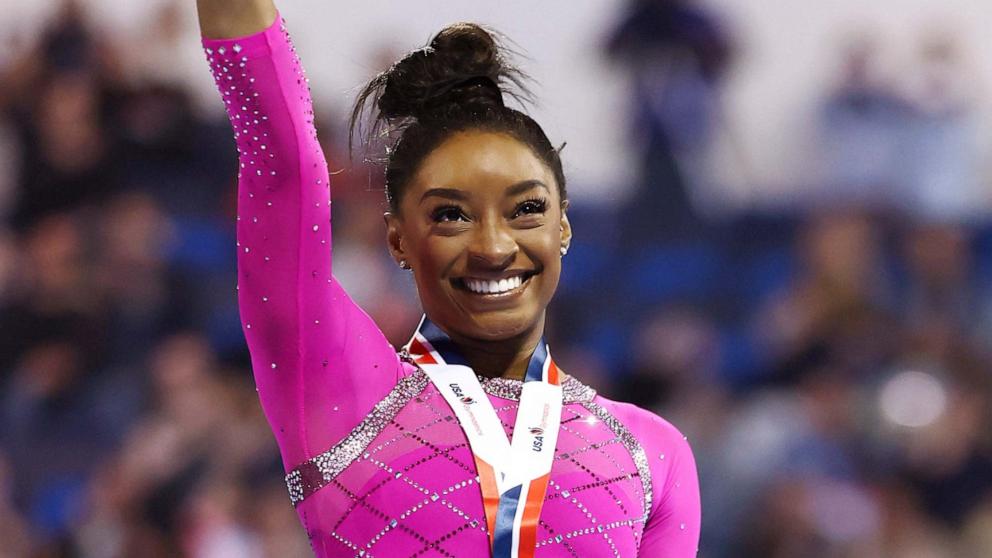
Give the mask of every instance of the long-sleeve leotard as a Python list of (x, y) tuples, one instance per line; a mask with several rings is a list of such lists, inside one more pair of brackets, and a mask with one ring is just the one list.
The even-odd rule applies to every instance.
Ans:
[[(375, 323), (350, 299), (332, 274), (330, 185), (327, 166), (317, 138), (308, 83), (280, 16), (268, 28), (250, 36), (219, 40), (203, 39), (204, 48), (233, 129), (239, 155), (237, 242), (239, 306), (261, 404), (274, 432), (287, 473), (305, 466), (318, 473), (318, 491), (294, 494), (294, 503), (318, 556), (484, 556), (488, 547), (484, 513), (469, 448), (449, 408), (413, 365), (400, 360)], [(539, 533), (536, 557), (598, 555), (687, 558), (695, 555), (700, 523), (699, 496), (692, 451), (673, 425), (641, 409), (602, 398), (573, 378), (567, 378), (561, 431)], [(497, 379), (484, 385), (509, 435), (514, 421), (520, 384)]]
[(237, 222), (238, 294), (240, 314), (261, 402), (278, 441), (287, 470), (338, 442), (392, 387), (403, 373), (403, 364), (372, 320), (350, 299), (332, 273), (329, 170), (317, 138), (308, 81), (279, 16), (264, 32), (236, 39), (202, 40), (232, 125), (239, 155)]

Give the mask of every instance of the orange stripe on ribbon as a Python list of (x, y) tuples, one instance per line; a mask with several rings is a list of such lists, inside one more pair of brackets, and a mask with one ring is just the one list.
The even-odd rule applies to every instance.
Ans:
[(529, 485), (527, 498), (521, 521), (519, 539), (519, 558), (533, 558), (536, 548), (538, 522), (543, 505), (549, 479), (550, 473), (531, 481)]
[(500, 499), (500, 495), (496, 483), (495, 472), (492, 466), (477, 456), (475, 456), (475, 461), (480, 480), (484, 506), (484, 510), (488, 527), (490, 548), (492, 547), (496, 528), (496, 517)]
[(410, 351), (411, 353), (419, 364), (438, 364), (434, 358), (419, 339), (414, 338), (410, 344)]
[(552, 361), (549, 356), (548, 371), (548, 382), (553, 385), (559, 385), (559, 373), (558, 369), (553, 360)]

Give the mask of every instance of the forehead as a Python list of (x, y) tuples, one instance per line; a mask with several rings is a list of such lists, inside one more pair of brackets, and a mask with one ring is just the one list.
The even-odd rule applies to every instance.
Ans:
[(479, 131), (467, 131), (454, 133), (426, 157), (410, 183), (410, 192), (423, 191), (432, 188), (456, 188), (464, 190), (498, 194), (505, 188), (526, 180), (541, 180), (554, 192), (556, 188), (553, 175), (550, 170), (533, 152), (527, 145), (507, 134)]

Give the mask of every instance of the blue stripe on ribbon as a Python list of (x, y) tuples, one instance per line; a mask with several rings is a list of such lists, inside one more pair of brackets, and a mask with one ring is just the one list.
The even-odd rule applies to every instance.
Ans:
[(530, 359), (524, 381), (539, 381), (543, 380), (543, 371), (545, 362), (548, 353), (542, 337)]
[[(456, 345), (445, 332), (425, 316), (420, 327), (419, 332), (441, 356), (446, 364), (470, 366), (457, 349)], [(531, 356), (525, 376), (523, 381), (538, 381), (543, 380), (543, 374), (544, 364), (548, 357), (546, 344), (543, 335)]]
[(493, 558), (511, 558), (514, 521), (523, 485), (518, 485), (505, 492), (500, 498), (496, 517), (493, 547)]
[(447, 334), (442, 331), (438, 326), (425, 317), (421, 326), (420, 332), (428, 341), (431, 345), (441, 356), (445, 363), (455, 365), (461, 365), (468, 366), (467, 362), (461, 355)]

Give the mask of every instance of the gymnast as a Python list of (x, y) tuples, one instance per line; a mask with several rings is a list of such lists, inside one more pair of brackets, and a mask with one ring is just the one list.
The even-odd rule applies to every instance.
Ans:
[(691, 557), (697, 554), (700, 523), (699, 491), (694, 459), (686, 439), (672, 424), (640, 408), (606, 399), (557, 366), (544, 339), (546, 309), (555, 292), (571, 237), (565, 179), (558, 151), (532, 117), (505, 104), (524, 80), (490, 32), (475, 24), (452, 24), (368, 83), (356, 102), (352, 126), (365, 121), (366, 137), (385, 138), (386, 245), (399, 267), (411, 271), (425, 315), (407, 345), (397, 352), (342, 288), (332, 273), (331, 180), (316, 133), (308, 81), (273, 0), (197, 0), (202, 44), (234, 132), (239, 156), (237, 247), (239, 308), (261, 403), (279, 445), (290, 498), (318, 557)]

